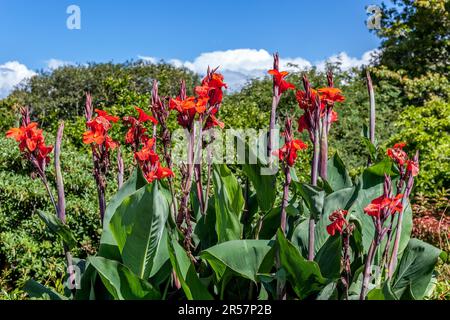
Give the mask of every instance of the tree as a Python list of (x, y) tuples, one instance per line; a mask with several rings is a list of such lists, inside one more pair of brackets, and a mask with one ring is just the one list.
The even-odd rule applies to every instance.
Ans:
[(383, 3), (382, 29), (375, 31), (382, 40), (379, 63), (394, 71), (404, 70), (410, 78), (423, 76), (428, 73), (439, 73), (448, 77), (450, 69), (449, 59), (450, 51), (450, 1), (446, 0), (391, 0), (393, 5), (389, 6)]

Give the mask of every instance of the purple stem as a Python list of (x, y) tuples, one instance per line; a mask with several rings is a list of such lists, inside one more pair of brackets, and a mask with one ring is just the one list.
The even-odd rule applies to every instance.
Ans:
[[(317, 186), (318, 173), (319, 159), (320, 150), (319, 137), (319, 129), (315, 127), (314, 132), (314, 139), (313, 143), (314, 147), (311, 171), (311, 183), (313, 186)], [(309, 230), (308, 253), (308, 260), (313, 261), (315, 256), (314, 252), (315, 244), (315, 217), (311, 214), (309, 222)]]
[(370, 99), (370, 123), (369, 132), (370, 140), (374, 145), (375, 143), (375, 111), (376, 113), (375, 104), (375, 97), (372, 79), (371, 80), (370, 72), (367, 70), (366, 74), (368, 91)]
[[(279, 89), (274, 80), (273, 87), (273, 96), (272, 103), (270, 120), (269, 129), (268, 146), (267, 150), (268, 156), (268, 162), (270, 166), (272, 162), (271, 160), (272, 158), (273, 142), (274, 136), (273, 138), (276, 121), (276, 111), (280, 100)], [(279, 68), (279, 57), (278, 53), (274, 53), (274, 60), (273, 69), (278, 70)]]
[(273, 147), (274, 131), (276, 120), (276, 112), (279, 102), (280, 98), (278, 95), (278, 87), (274, 86), (274, 93), (273, 97), (271, 113), (270, 122), (268, 142), (268, 150), (269, 164), (271, 164), (271, 160)]
[(54, 160), (56, 180), (57, 193), (58, 199), (57, 204), (57, 208), (58, 218), (64, 223), (66, 222), (65, 207), (65, 202), (64, 187), (62, 174), (61, 167), (60, 157), (62, 140), (64, 128), (64, 122), (61, 122), (59, 129), (58, 127), (54, 152)]
[(202, 174), (201, 170), (202, 158), (203, 132), (202, 128), (203, 124), (203, 118), (201, 114), (198, 121), (199, 125), (199, 142), (198, 142), (196, 150), (197, 158), (194, 157), (195, 161), (194, 171), (196, 182), (197, 194), (201, 213), (204, 214), (205, 210), (204, 196), (203, 194), (202, 177), (201, 179)]
[[(373, 85), (369, 70), (367, 70), (366, 73), (367, 84), (368, 92), (370, 100), (370, 116), (369, 133), (369, 137), (372, 144), (375, 145), (375, 128), (376, 114), (375, 101), (375, 97)], [(369, 164), (370, 164), (372, 160), (369, 155)]]
[[(389, 264), (388, 278), (390, 279), (393, 275), (396, 268), (397, 263), (398, 259), (397, 258), (399, 246), (402, 230), (402, 225), (403, 217), (405, 209), (408, 204), (408, 200), (411, 193), (414, 182), (414, 177), (410, 174), (405, 191), (403, 195), (402, 202), (402, 211), (398, 214), (397, 227), (394, 244), (392, 253), (391, 258)], [(419, 155), (417, 150), (414, 160), (417, 164)]]
[(207, 152), (207, 181), (205, 199), (205, 201), (203, 213), (205, 216), (207, 211), (208, 206), (208, 202), (210, 189), (211, 179), (212, 159), (211, 148), (208, 147)]
[(121, 151), (120, 146), (117, 151), (118, 172), (117, 176), (118, 184), (118, 189), (119, 189), (123, 186), (124, 174), (124, 162), (121, 153)]
[[(369, 282), (371, 274), (372, 265), (373, 259), (376, 251), (377, 243), (376, 245), (376, 240), (374, 239), (370, 245), (365, 265), (363, 276), (363, 280), (362, 287), (360, 295), (360, 300), (365, 300), (365, 298), (367, 294)], [(375, 238), (377, 238), (378, 236), (376, 233)]]
[(325, 116), (322, 119), (321, 135), (320, 150), (320, 176), (323, 180), (327, 180), (327, 176), (328, 146), (328, 115), (329, 117), (328, 111)]
[(282, 232), (286, 235), (286, 227), (287, 221), (286, 208), (288, 205), (289, 187), (291, 183), (291, 177), (290, 168), (286, 163), (284, 168), (285, 174), (285, 180), (283, 193), (283, 197), (281, 211), (281, 228)]
[[(64, 186), (62, 174), (60, 157), (61, 153), (61, 148), (64, 129), (64, 122), (61, 122), (57, 132), (54, 153), (54, 161), (56, 180), (57, 194), (58, 198), (57, 203), (57, 213), (58, 217), (63, 224), (66, 224), (65, 203)], [(68, 247), (65, 243), (63, 246), (67, 263), (70, 284), (75, 285), (76, 280), (75, 273), (73, 266), (73, 261), (72, 256)]]

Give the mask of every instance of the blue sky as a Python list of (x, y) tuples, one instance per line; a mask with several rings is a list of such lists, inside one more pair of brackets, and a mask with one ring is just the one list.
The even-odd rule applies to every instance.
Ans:
[[(0, 77), (5, 73), (1, 68), (7, 63), (16, 62), (30, 71), (38, 69), (53, 68), (65, 63), (76, 63), (112, 61), (117, 62), (145, 57), (150, 61), (162, 59), (187, 66), (196, 71), (206, 63), (224, 64), (217, 59), (233, 62), (238, 58), (247, 57), (242, 63), (248, 65), (254, 54), (262, 60), (267, 59), (267, 54), (278, 50), (281, 56), (295, 60), (316, 64), (341, 53), (346, 53), (345, 58), (362, 60), (363, 54), (378, 47), (379, 39), (369, 31), (366, 25), (367, 14), (365, 9), (366, 5), (379, 4), (379, 0), (300, 0), (268, 1), (264, 0), (214, 1), (201, 0), (193, 1), (174, 0), (170, 1), (154, 0), (150, 1), (62, 0), (0, 0)], [(70, 30), (66, 27), (67, 7), (74, 4), (81, 8), (81, 30)], [(229, 66), (225, 63), (230, 72), (241, 72), (238, 66)], [(195, 62), (203, 55), (203, 64)], [(256, 71), (259, 66), (247, 67)], [(251, 49), (246, 51), (232, 51), (237, 49)], [(2, 82), (0, 78), (0, 95)], [(9, 69), (17, 68), (10, 65)], [(223, 52), (217, 55), (211, 53)]]

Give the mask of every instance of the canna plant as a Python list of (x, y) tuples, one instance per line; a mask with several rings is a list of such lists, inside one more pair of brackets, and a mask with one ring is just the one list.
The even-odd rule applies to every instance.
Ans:
[[(328, 73), (328, 87), (315, 89), (305, 76), (300, 90), (284, 78), (289, 74), (279, 70), (279, 57), (277, 53), (274, 57), (274, 68), (268, 72), (273, 76), (273, 102), (268, 135), (262, 135), (268, 142), (261, 153), (245, 142), (247, 153), (257, 161), (230, 166), (211, 161), (213, 139), (207, 140), (207, 131), (213, 128), (222, 130), (225, 126), (217, 117), (226, 83), (217, 69), (209, 69), (200, 86), (193, 89), (194, 95), (189, 97), (183, 80), (178, 97), (159, 97), (158, 83), (154, 81), (148, 111), (135, 107), (139, 117), (128, 116), (120, 119), (96, 109), (97, 117), (92, 118), (92, 99), (88, 96), (86, 116), (88, 129), (82, 140), (92, 146), (94, 175), (98, 188), (101, 219), (103, 230), (97, 254), (82, 258), (66, 259), (71, 278), (67, 292), (56, 292), (31, 280), (25, 286), (31, 297), (86, 300), (159, 299), (176, 300), (230, 299), (257, 300), (285, 299), (380, 300), (423, 299), (433, 291), (434, 268), (441, 253), (437, 248), (411, 237), (412, 219), (409, 197), (419, 170), (419, 155), (408, 156), (400, 143), (387, 150), (384, 157), (376, 145), (374, 116), (375, 104), (372, 100), (370, 134), (362, 138), (371, 155), (367, 168), (354, 180), (337, 153), (330, 157), (328, 149), (328, 135), (332, 123), (338, 125), (336, 104), (345, 102), (344, 93), (334, 86), (332, 73)], [(45, 171), (52, 148), (45, 145), (42, 133), (25, 112), (22, 127), (9, 130), (7, 136), (16, 139), (22, 152), (46, 187), (53, 202)], [(120, 144), (132, 148), (134, 169), (128, 177), (124, 177), (122, 153), (118, 151), (117, 179), (120, 187), (106, 205), (106, 173), (113, 170), (110, 161), (111, 151)], [(282, 148), (277, 149), (274, 132), (278, 109), (283, 92), (295, 90), (299, 108), (303, 113), (297, 121), (285, 116)], [(61, 238), (67, 249), (77, 244), (61, 217), (64, 195), (59, 174), (57, 180), (59, 202), (55, 206), (58, 219), (42, 214), (44, 220)], [(173, 140), (167, 123), (170, 113), (174, 113), (187, 138), (185, 161), (178, 163), (172, 159)], [(307, 182), (297, 179), (295, 163), (299, 151), (312, 153), (311, 177)], [(126, 126), (124, 141), (113, 141), (107, 134), (112, 124)], [(299, 132), (308, 131), (311, 147), (295, 137), (295, 122)], [(261, 169), (281, 164), (281, 171), (268, 174)], [(276, 175), (281, 175), (282, 185), (278, 194)], [(55, 152), (55, 165), (60, 167), (59, 152)], [(202, 162), (204, 150), (207, 155), (206, 165)], [(61, 133), (56, 143), (60, 149)], [(374, 91), (369, 80), (369, 93)]]

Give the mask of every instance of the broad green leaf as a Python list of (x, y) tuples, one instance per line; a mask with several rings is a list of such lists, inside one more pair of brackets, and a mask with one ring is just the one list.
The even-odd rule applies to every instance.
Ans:
[(145, 186), (123, 200), (121, 205), (117, 209), (110, 222), (110, 229), (115, 239), (121, 253), (123, 263), (142, 279), (146, 279), (150, 276), (153, 265), (155, 255), (160, 244), (164, 229), (164, 226), (169, 214), (169, 205), (166, 198), (160, 190), (160, 186), (157, 181)]
[[(384, 191), (383, 192), (384, 177), (379, 176), (366, 169), (359, 179), (356, 194), (355, 201), (350, 210), (352, 219), (356, 219), (361, 227), (362, 237), (362, 243), (364, 248), (364, 252), (367, 253), (370, 244), (373, 239), (375, 230), (373, 224), (372, 218), (363, 212), (364, 208), (374, 199), (382, 195)], [(403, 212), (402, 231), (399, 249), (399, 255), (401, 255), (409, 240), (412, 229), (412, 211), (409, 201)], [(385, 247), (386, 236), (381, 246), (381, 247)], [(387, 226), (390, 222), (389, 218), (384, 225)], [(398, 216), (395, 216), (395, 220), (397, 220)], [(396, 184), (394, 180), (392, 184)]]
[(353, 184), (349, 174), (343, 162), (339, 156), (337, 151), (332, 158), (328, 160), (327, 169), (328, 174), (327, 177), (327, 181), (332, 190), (336, 191), (341, 189), (346, 188), (352, 187)]
[(228, 241), (241, 239), (243, 228), (240, 222), (241, 216), (244, 206), (244, 200), (241, 187), (235, 176), (231, 172), (225, 164), (214, 165), (213, 170), (213, 181), (215, 193), (214, 196), (216, 216), (216, 230), (219, 243)]
[(331, 282), (325, 286), (321, 291), (316, 299), (317, 300), (338, 300), (338, 293), (337, 286), (337, 282)]
[(328, 231), (327, 233), (326, 228), (330, 223), (329, 216), (336, 210), (342, 209), (347, 210), (351, 207), (355, 200), (355, 187), (351, 187), (336, 191), (326, 196), (324, 200), (323, 210), (319, 220), (317, 221), (315, 231), (315, 253), (317, 253), (327, 240), (329, 237)]
[(67, 297), (64, 296), (56, 292), (51, 289), (46, 287), (39, 283), (33, 280), (28, 280), (25, 284), (23, 288), (24, 291), (28, 293), (28, 295), (32, 298), (46, 299), (53, 300), (67, 300)]
[(366, 169), (369, 172), (375, 175), (382, 176), (383, 178), (385, 174), (390, 175), (395, 175), (396, 173), (393, 168), (393, 163), (391, 159), (387, 157), (384, 158), (384, 159)]
[[(168, 237), (168, 233), (167, 228), (164, 228), (162, 236), (155, 255), (153, 261), (153, 263), (149, 277), (154, 277), (164, 266), (168, 261), (169, 259), (169, 251), (167, 245)], [(168, 270), (167, 273), (170, 274), (171, 270)]]
[(124, 265), (114, 260), (107, 259), (97, 256), (95, 257), (89, 257), (88, 260), (97, 271), (101, 278), (102, 282), (115, 299), (120, 300), (155, 300), (161, 298), (159, 291), (148, 282), (138, 277), (128, 268)]
[(389, 281), (386, 281), (381, 288), (375, 288), (369, 291), (367, 295), (367, 300), (398, 300), (398, 299), (392, 291)]
[(217, 235), (215, 231), (216, 220), (215, 209), (215, 203), (214, 196), (209, 198), (208, 207), (206, 215), (201, 215), (196, 224), (194, 228), (194, 232), (193, 237), (198, 237), (197, 243), (199, 241), (199, 249), (202, 250), (210, 247), (217, 244)]
[(207, 289), (200, 280), (196, 272), (195, 267), (184, 249), (179, 245), (177, 241), (171, 240), (169, 236), (168, 243), (170, 260), (173, 268), (181, 284), (183, 290), (188, 300), (212, 300), (213, 298), (210, 294)]
[(38, 215), (41, 219), (47, 226), (51, 232), (57, 234), (70, 249), (77, 246), (77, 242), (69, 228), (69, 227), (61, 222), (56, 215), (47, 213), (41, 210), (37, 210)]
[[(341, 209), (347, 210), (351, 207), (355, 200), (355, 187), (350, 187), (339, 190), (327, 195), (322, 198), (319, 198), (321, 211), (319, 213), (316, 220), (315, 233), (315, 241), (314, 245), (315, 251), (316, 255), (318, 252), (325, 243), (329, 237), (329, 236), (325, 228), (331, 223), (329, 219), (330, 214), (336, 210)], [(292, 241), (300, 247), (303, 253), (306, 253), (308, 249), (309, 229), (309, 221), (305, 220), (297, 226), (293, 233)]]
[(271, 248), (269, 240), (234, 240), (222, 243), (203, 251), (200, 256), (207, 261), (208, 261), (216, 273), (218, 280), (222, 277), (224, 270), (228, 268), (243, 277), (256, 282), (256, 275), (264, 258)]
[(146, 179), (143, 176), (139, 167), (133, 171), (133, 172), (129, 179), (125, 182), (121, 189), (113, 196), (107, 205), (103, 223), (103, 228), (98, 255), (109, 259), (113, 259), (121, 261), (120, 254), (117, 244), (111, 232), (110, 227), (110, 221), (116, 210), (122, 203), (123, 200), (130, 195), (146, 185), (147, 183)]
[(75, 300), (93, 300), (97, 299), (95, 292), (95, 285), (98, 275), (95, 268), (87, 261), (85, 272), (81, 275), (80, 284), (80, 288), (76, 290)]
[(312, 294), (320, 292), (326, 286), (326, 282), (321, 273), (318, 264), (313, 261), (309, 261), (303, 257), (295, 246), (293, 245), (286, 239), (281, 230), (278, 230), (277, 235), (277, 246), (279, 250), (280, 264), (287, 274), (287, 278), (296, 294), (301, 300)]
[[(277, 231), (281, 224), (281, 208), (282, 207), (278, 206), (273, 208), (264, 216), (261, 228), (259, 234), (259, 239), (273, 239)], [(293, 232), (296, 225), (296, 221), (299, 216), (299, 212), (298, 208), (294, 207), (296, 200), (294, 197), (293, 199), (289, 200), (289, 204), (286, 208), (287, 218), (287, 226), (286, 228), (288, 236)]]
[(314, 259), (318, 264), (323, 275), (325, 277), (329, 279), (340, 279), (341, 267), (342, 245), (342, 238), (340, 234), (337, 234), (331, 238), (331, 235), (328, 239), (320, 249), (316, 255)]
[(371, 160), (373, 161), (377, 159), (377, 151), (376, 146), (370, 141), (371, 140), (365, 137), (362, 137), (361, 140), (366, 147), (367, 150), (369, 154)]
[(318, 219), (322, 213), (324, 202), (325, 197), (326, 193), (318, 188), (308, 184), (304, 183), (295, 183), (297, 190), (304, 200), (308, 209), (313, 216)]
[[(421, 300), (425, 294), (432, 277), (433, 271), (438, 260), (441, 250), (431, 245), (417, 239), (410, 239), (399, 263), (392, 282), (392, 289), (396, 296), (402, 297), (406, 294)], [(410, 293), (404, 292), (410, 289)]]

